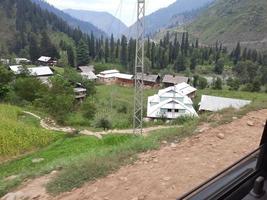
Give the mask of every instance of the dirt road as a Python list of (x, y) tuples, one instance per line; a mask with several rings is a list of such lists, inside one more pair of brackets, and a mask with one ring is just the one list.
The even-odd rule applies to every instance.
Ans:
[[(185, 192), (191, 189), (248, 153), (257, 147), (263, 130), (263, 126), (267, 117), (267, 110), (252, 112), (240, 119), (235, 120), (231, 123), (214, 128), (206, 128), (201, 134), (187, 139), (177, 144), (166, 144), (160, 150), (148, 152), (140, 155), (140, 159), (133, 165), (123, 167), (117, 172), (95, 182), (86, 184), (82, 188), (74, 190), (72, 192), (63, 194), (55, 198), (46, 196), (48, 194), (40, 194), (38, 199), (61, 200), (159, 200), (173, 200)], [(27, 183), (22, 189), (27, 189)]]

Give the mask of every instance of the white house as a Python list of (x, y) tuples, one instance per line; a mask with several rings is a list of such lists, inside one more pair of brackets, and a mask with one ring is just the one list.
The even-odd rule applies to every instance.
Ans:
[(181, 83), (176, 85), (175, 84), (176, 89), (180, 91), (183, 94), (191, 98), (191, 99), (195, 98), (197, 89), (184, 82)]
[[(30, 75), (39, 77), (40, 76), (52, 76), (53, 74), (52, 70), (47, 66), (39, 66), (41, 67), (37, 67), (27, 68), (28, 72), (29, 70)], [(9, 67), (13, 73), (17, 75), (20, 74), (22, 69), (23, 69), (22, 65), (11, 65), (13, 66), (9, 66)]]
[(15, 58), (15, 63), (18, 64), (27, 64), (32, 62), (26, 58)]
[(183, 116), (189, 116), (198, 117), (198, 115), (193, 106), (193, 103), (191, 99), (180, 91), (177, 87), (173, 86), (160, 90), (159, 90), (158, 94), (148, 97), (147, 108), (147, 117), (152, 118), (159, 118), (164, 117), (170, 119), (174, 119)]
[(247, 100), (235, 99), (231, 98), (227, 98), (214, 96), (202, 95), (201, 102), (199, 103), (200, 107), (199, 106), (199, 111), (208, 111), (215, 112), (224, 109), (228, 108), (232, 108), (239, 109), (251, 103), (251, 101)]

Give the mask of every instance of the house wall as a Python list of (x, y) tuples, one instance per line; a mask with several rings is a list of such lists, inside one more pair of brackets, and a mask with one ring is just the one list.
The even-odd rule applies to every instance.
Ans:
[(135, 83), (133, 82), (135, 81), (127, 79), (117, 78), (116, 83), (123, 86), (131, 86)]

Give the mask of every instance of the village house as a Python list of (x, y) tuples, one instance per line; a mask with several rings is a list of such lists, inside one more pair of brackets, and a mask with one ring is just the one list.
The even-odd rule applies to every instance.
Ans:
[[(161, 76), (157, 75), (144, 74), (143, 76), (144, 86), (155, 87), (159, 87), (160, 85), (160, 77)], [(140, 80), (141, 79), (141, 75), (139, 72), (136, 76), (137, 80)]]
[[(38, 66), (40, 67), (36, 67), (26, 68), (31, 76), (35, 76), (36, 77), (44, 84), (50, 85), (49, 80), (50, 77), (53, 76), (53, 71), (49, 68), (51, 67), (45, 66)], [(9, 66), (10, 70), (16, 75), (18, 75), (22, 72), (23, 68), (23, 66), (21, 65), (11, 65), (13, 66)]]
[(251, 103), (251, 101), (247, 100), (235, 99), (231, 98), (227, 98), (214, 96), (202, 95), (201, 100), (199, 104), (200, 105), (199, 110), (200, 111), (207, 111), (214, 112), (219, 111), (224, 109), (229, 108), (239, 109)]
[(94, 65), (89, 65), (91, 66), (78, 66), (78, 68), (77, 68), (79, 72), (87, 73), (88, 72), (95, 72), (95, 70)]
[(127, 86), (132, 86), (134, 82), (133, 77), (133, 75), (121, 73), (117, 73), (119, 74), (116, 74), (116, 82), (118, 85)]
[(117, 78), (116, 77), (117, 74), (119, 74), (119, 71), (114, 69), (115, 70), (106, 70), (101, 72), (97, 75), (99, 82), (108, 84), (112, 84), (115, 83)]
[(175, 84), (176, 89), (180, 91), (183, 94), (187, 96), (192, 99), (194, 99), (196, 97), (196, 93), (197, 89), (184, 82), (176, 85)]
[(180, 91), (177, 87), (173, 86), (161, 90), (160, 89), (158, 93), (153, 96), (148, 97), (147, 108), (147, 117), (150, 118), (158, 118), (175, 119), (182, 116), (187, 116), (198, 117), (198, 115), (193, 106), (193, 103), (191, 99)]
[(182, 76), (170, 75), (165, 75), (163, 78), (162, 82), (164, 85), (164, 87), (168, 87), (176, 85), (185, 82), (183, 83), (187, 83), (189, 82), (189, 78), (187, 77)]
[(89, 80), (93, 80), (94, 81), (98, 78), (95, 74), (94, 72), (95, 70), (93, 65), (89, 66), (79, 66), (78, 69), (79, 73), (80, 71), (81, 76)]
[(0, 61), (0, 63), (5, 64), (3, 65), (7, 65), (10, 64), (10, 60), (9, 59), (5, 59), (1, 58)]
[(74, 88), (75, 99), (81, 101), (82, 101), (86, 98), (87, 94), (86, 95), (87, 90), (85, 88), (81, 87), (78, 87), (78, 86)]
[(26, 58), (15, 58), (15, 63), (18, 64), (29, 64), (32, 62)]
[(41, 56), (38, 60), (38, 62), (41, 66), (42, 65), (54, 66), (57, 62), (55, 61), (50, 57), (45, 56)]

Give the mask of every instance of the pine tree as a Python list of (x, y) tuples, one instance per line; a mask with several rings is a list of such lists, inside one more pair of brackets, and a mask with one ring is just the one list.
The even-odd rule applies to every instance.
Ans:
[(67, 49), (68, 65), (74, 67), (75, 65), (75, 58), (73, 48), (70, 46), (68, 46)]
[(77, 48), (77, 65), (79, 66), (83, 65), (87, 65), (89, 62), (89, 54), (88, 47), (85, 41), (83, 40), (81, 40), (78, 45)]
[(39, 51), (40, 52), (36, 36), (33, 34), (32, 33), (30, 40), (29, 52), (30, 58), (32, 61), (36, 61), (40, 56), (40, 55)]
[(239, 60), (240, 60), (241, 50), (240, 42), (238, 42), (236, 48), (233, 53), (234, 61), (234, 62), (236, 65)]
[(91, 38), (90, 45), (90, 49), (89, 47), (90, 51), (90, 55), (92, 59), (94, 59), (96, 55), (95, 46), (95, 38), (93, 33), (91, 33), (91, 35), (90, 40)]
[(120, 56), (121, 64), (126, 67), (127, 65), (127, 40), (126, 36), (123, 35), (121, 41), (121, 54)]
[(115, 57), (117, 59), (119, 59), (120, 53), (120, 39), (118, 39), (116, 44), (116, 48)]
[(155, 63), (156, 48), (155, 44), (156, 43), (152, 42), (151, 55), (151, 63), (152, 69), (156, 68)]
[(110, 43), (110, 58), (112, 63), (116, 62), (115, 61), (115, 46), (114, 37), (112, 33)]
[(109, 45), (109, 40), (110, 39), (106, 38), (105, 43), (105, 61), (106, 63), (109, 62), (109, 58), (110, 54), (109, 56), (110, 52)]

